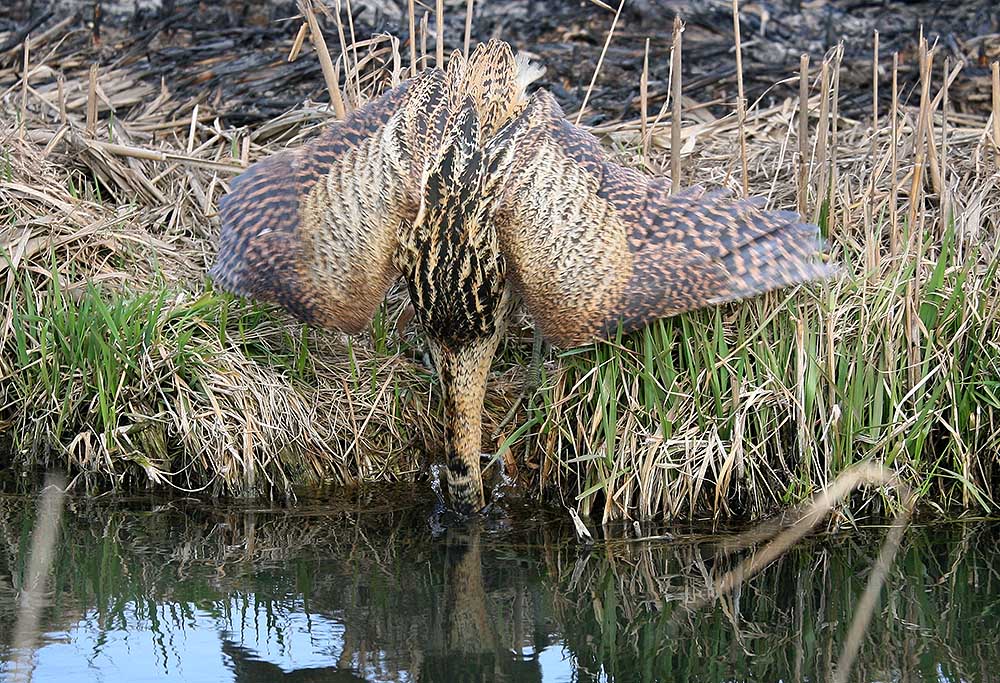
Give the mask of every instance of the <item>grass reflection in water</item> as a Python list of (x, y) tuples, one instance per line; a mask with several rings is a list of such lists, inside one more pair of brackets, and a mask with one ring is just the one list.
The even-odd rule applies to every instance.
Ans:
[[(578, 543), (568, 522), (546, 513), (513, 514), (509, 521), (431, 529), (427, 492), (381, 488), (382, 493), (343, 500), (301, 501), (294, 509), (224, 508), (198, 501), (98, 503), (68, 499), (54, 566), (54, 589), (43, 615), (33, 680), (322, 681), (490, 681), (827, 680), (835, 661), (883, 534), (866, 532), (816, 537), (796, 547), (728, 597), (694, 613), (682, 606), (739, 558), (725, 558), (717, 537), (674, 528), (672, 541), (636, 542), (611, 537), (588, 547)], [(1000, 665), (1000, 579), (995, 571), (1000, 526), (966, 524), (909, 530), (865, 639), (851, 680), (992, 680)], [(24, 576), (35, 505), (24, 497), (2, 497), (0, 509), (0, 658), (9, 659), (16, 597)]]

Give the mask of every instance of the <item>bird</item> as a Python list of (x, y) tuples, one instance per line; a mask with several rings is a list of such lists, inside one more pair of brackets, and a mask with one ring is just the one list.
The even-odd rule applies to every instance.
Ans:
[(391, 285), (403, 279), (439, 377), (443, 410), (447, 491), (451, 509), (464, 514), (478, 513), (486, 505), (480, 468), (483, 405), (491, 361), (514, 312), (523, 306), (541, 336), (557, 347), (577, 347), (687, 311), (743, 299), (776, 289), (830, 277), (835, 268), (823, 260), (819, 229), (790, 211), (765, 210), (760, 199), (731, 199), (726, 193), (693, 186), (673, 193), (669, 179), (649, 176), (611, 161), (594, 135), (568, 121), (553, 96), (544, 89), (526, 92), (542, 71), (503, 41), (494, 39), (479, 45), (467, 58), (456, 51), (443, 68), (426, 69), (329, 125), (311, 143), (261, 159), (235, 178), (220, 204), (220, 235), (217, 259), (209, 272), (216, 286), (236, 294), (276, 303), (309, 324), (354, 335), (365, 331)]

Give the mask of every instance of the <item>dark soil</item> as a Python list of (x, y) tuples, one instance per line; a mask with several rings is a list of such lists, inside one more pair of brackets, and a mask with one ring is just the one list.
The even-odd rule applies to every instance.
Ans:
[[(327, 99), (318, 61), (308, 53), (292, 64), (285, 60), (300, 22), (294, 2), (196, 2), (192, 0), (135, 0), (120, 2), (15, 0), (0, 10), (0, 85), (10, 85), (20, 72), (21, 44), (26, 33), (39, 34), (68, 16), (76, 16), (66, 30), (66, 41), (48, 66), (72, 70), (98, 60), (102, 66), (133, 66), (136, 77), (204, 101), (233, 125), (252, 124), (294, 107), (306, 98)], [(871, 109), (871, 31), (880, 30), (883, 75), (887, 74), (892, 52), (899, 51), (904, 98), (911, 96), (916, 79), (916, 48), (920, 28), (944, 55), (967, 65), (951, 96), (956, 109), (985, 111), (989, 100), (989, 62), (1000, 58), (1000, 4), (993, 0), (946, 1), (874, 0), (780, 0), (740, 3), (746, 91), (751, 102), (763, 97), (765, 104), (792, 95), (797, 83), (775, 84), (797, 73), (800, 53), (809, 53), (814, 65), (842, 39), (846, 47), (841, 82), (841, 112), (861, 118)], [(730, 0), (631, 0), (626, 3), (583, 121), (593, 124), (637, 117), (644, 42), (649, 38), (651, 111), (663, 103), (667, 85), (672, 19), (678, 12), (685, 22), (683, 75), (685, 95), (719, 114), (731, 111), (736, 94), (736, 72)], [(568, 113), (579, 109), (614, 15), (593, 1), (479, 0), (473, 28), (476, 41), (496, 36), (533, 55), (548, 69), (540, 85), (552, 89)], [(354, 24), (358, 39), (387, 31), (407, 40), (406, 0), (353, 0)], [(464, 31), (464, 0), (446, 2), (446, 42), (449, 49), (461, 47)], [(330, 50), (339, 53), (335, 23), (324, 17)], [(418, 20), (425, 10), (418, 5)]]

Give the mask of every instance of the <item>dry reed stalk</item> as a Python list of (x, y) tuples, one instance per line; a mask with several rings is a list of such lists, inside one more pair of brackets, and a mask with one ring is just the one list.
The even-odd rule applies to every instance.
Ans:
[(948, 122), (949, 90), (950, 80), (949, 75), (950, 60), (946, 55), (943, 65), (942, 104), (941, 143), (940, 162), (941, 184), (940, 196), (941, 210), (940, 237), (943, 239), (947, 232), (950, 210), (950, 196), (948, 184)]
[(873, 161), (875, 156), (877, 135), (879, 123), (879, 105), (878, 101), (879, 91), (879, 54), (880, 50), (879, 39), (879, 33), (877, 29), (873, 32), (873, 51), (872, 74), (872, 154)]
[(68, 118), (66, 107), (65, 90), (65, 78), (64, 74), (60, 72), (57, 77), (57, 96), (59, 112), (60, 124), (63, 126), (67, 126)]
[(934, 55), (928, 51), (926, 40), (922, 39), (920, 45), (920, 60), (919, 71), (921, 87), (920, 92), (920, 99), (917, 123), (915, 134), (915, 158), (910, 190), (910, 203), (908, 217), (909, 228), (911, 239), (915, 232), (919, 233), (917, 222), (919, 215), (923, 213), (919, 211), (922, 200), (924, 166), (926, 161), (926, 154), (927, 129), (930, 124), (929, 102), (930, 76), (930, 69)]
[(837, 194), (835, 190), (838, 184), (839, 122), (839, 94), (841, 65), (844, 52), (844, 44), (841, 40), (835, 52), (833, 82), (831, 97), (831, 121), (830, 125), (831, 137), (829, 168), (829, 181), (824, 187), (823, 192), (828, 201), (828, 238), (832, 237), (836, 223), (836, 198)]
[(911, 244), (916, 239), (913, 277), (907, 281), (906, 290), (907, 304), (905, 314), (906, 325), (905, 334), (907, 342), (909, 382), (911, 389), (916, 389), (920, 378), (920, 357), (918, 320), (923, 254), (923, 221), (925, 213), (921, 208), (923, 203), (923, 173), (927, 146), (932, 147), (928, 130), (931, 124), (931, 113), (929, 104), (930, 94), (931, 69), (933, 64), (933, 51), (929, 51), (926, 40), (922, 38), (920, 44), (920, 67), (921, 93), (917, 125), (915, 133), (915, 158), (910, 193), (910, 202), (908, 223), (909, 237), (907, 241), (907, 253), (913, 248)]
[(463, 46), (463, 54), (466, 59), (469, 55), (471, 36), (472, 24), (474, 9), (474, 0), (467, 0), (466, 10), (465, 27)]
[(671, 64), (672, 119), (671, 124), (671, 180), (670, 189), (671, 193), (679, 192), (681, 185), (681, 129), (682, 107), (682, 36), (684, 28), (679, 15), (675, 15), (673, 26), (673, 42)]
[(872, 124), (871, 143), (869, 153), (869, 172), (870, 176), (867, 191), (867, 198), (864, 204), (866, 254), (870, 272), (877, 273), (881, 271), (881, 251), (879, 243), (879, 234), (875, 231), (874, 216), (878, 183), (882, 166), (877, 161), (879, 122), (879, 33), (876, 29), (873, 34), (872, 83)]
[(31, 535), (31, 551), (27, 569), (21, 591), (13, 640), (14, 661), (12, 681), (30, 682), (32, 678), (32, 660), (38, 637), (40, 617), (47, 600), (49, 574), (53, 565), (65, 492), (65, 482), (61, 475), (48, 475), (41, 495), (34, 528)]
[(363, 99), (360, 80), (360, 70), (359, 59), (357, 50), (358, 46), (358, 42), (356, 38), (351, 0), (346, 0), (347, 17), (351, 40), (351, 45), (354, 63), (356, 90), (356, 106), (361, 106)]
[[(922, 149), (928, 162), (929, 176), (934, 192), (940, 195), (941, 190), (940, 171), (937, 162), (936, 142), (934, 132), (934, 114), (941, 100), (943, 89), (937, 98), (931, 99), (930, 90), (932, 80), (935, 51), (928, 48), (925, 40), (925, 50), (920, 72), (921, 86), (921, 93), (920, 116), (923, 130)], [(921, 210), (919, 214), (919, 236), (922, 241), (923, 235), (922, 230), (925, 212)], [(922, 185), (917, 189), (917, 197), (922, 199), (924, 189)], [(918, 154), (918, 164), (921, 159)]]
[(427, 59), (428, 50), (427, 46), (429, 33), (429, 12), (425, 11), (421, 19), (420, 26), (421, 41), (420, 62), (423, 68), (427, 68), (428, 58)]
[(287, 62), (294, 62), (298, 57), (307, 34), (309, 30), (309, 26), (307, 22), (303, 22), (300, 26), (297, 32), (287, 58)]
[(749, 178), (746, 139), (746, 104), (743, 79), (742, 50), (740, 27), (739, 0), (732, 0), (732, 9), (736, 55), (737, 95), (737, 110), (739, 125), (739, 134), (740, 156), (742, 174), (741, 178), (743, 197), (749, 196)]
[(242, 166), (192, 156), (156, 150), (147, 149), (89, 139), (83, 142), (86, 146), (114, 156), (120, 156), (153, 161), (164, 162), (171, 161), (225, 172), (238, 173), (243, 170)]
[(819, 170), (819, 176), (816, 188), (816, 205), (813, 212), (812, 223), (818, 223), (828, 192), (827, 156), (828, 138), (830, 127), (830, 61), (828, 57), (822, 62), (821, 69), (820, 104), (814, 167)]
[(408, 0), (408, 7), (409, 42), (410, 54), (410, 75), (414, 78), (417, 74), (417, 61), (416, 40), (417, 36), (416, 31), (415, 15), (414, 0)]
[(992, 117), (993, 139), (995, 150), (995, 156), (998, 169), (1000, 169), (1000, 61), (992, 62)]
[(799, 214), (805, 216), (807, 208), (807, 192), (809, 171), (808, 134), (808, 126), (809, 106), (808, 102), (809, 80), (809, 63), (810, 59), (808, 54), (802, 54), (800, 58), (799, 93), (799, 114), (798, 137), (799, 162), (797, 204)]
[(891, 142), (890, 146), (891, 166), (891, 182), (889, 206), (890, 220), (890, 254), (893, 258), (899, 253), (900, 235), (899, 237), (898, 204), (899, 180), (898, 174), (899, 124), (898, 120), (899, 116), (898, 67), (898, 52), (893, 52), (891, 87)]
[(640, 115), (641, 157), (643, 166), (648, 168), (648, 162), (650, 139), (648, 132), (648, 83), (649, 61), (649, 52), (650, 40), (647, 36), (644, 46), (643, 68), (640, 79)]
[(310, 32), (310, 39), (317, 53), (336, 118), (342, 120), (346, 115), (345, 105), (340, 92), (338, 71), (335, 67), (313, 9), (311, 0), (299, 0), (299, 9), (306, 17)]
[(93, 137), (96, 133), (97, 99), (97, 63), (92, 63), (90, 67), (88, 86), (88, 90), (86, 116), (86, 131), (89, 136)]
[(933, 99), (929, 107), (930, 117), (925, 129), (926, 139), (926, 148), (929, 176), (933, 193), (940, 197), (942, 190), (941, 176), (938, 158), (935, 130), (933, 123), (933, 116), (941, 100), (939, 90), (939, 96)]
[[(348, 101), (351, 95), (350, 90), (350, 86), (352, 82), (351, 75), (350, 61), (348, 55), (348, 48), (341, 15), (341, 7), (340, 0), (336, 0), (334, 7), (334, 18), (336, 26), (341, 55), (338, 64), (343, 64), (345, 77), (345, 83), (344, 94), (347, 98), (345, 101), (345, 109), (350, 110), (359, 106), (360, 102), (357, 98), (349, 109), (347, 107)], [(359, 97), (361, 93), (355, 92), (355, 98)]]
[(198, 120), (198, 111), (199, 105), (195, 104), (192, 110), (186, 148), (187, 154), (190, 155), (194, 148), (195, 137)]
[(18, 130), (18, 136), (20, 140), (24, 139), (28, 112), (27, 105), (28, 86), (30, 69), (30, 34), (24, 38), (23, 48), (21, 89), (20, 108), (20, 120)]
[(400, 42), (397, 36), (390, 36), (392, 70), (391, 74), (390, 87), (395, 87), (401, 82), (403, 70), (402, 67), (402, 60), (400, 52)]
[(435, 17), (436, 21), (436, 59), (435, 63), (437, 67), (443, 69), (445, 68), (444, 57), (444, 7), (443, 0), (437, 0), (436, 5)]
[(575, 120), (575, 124), (579, 125), (588, 103), (598, 76), (602, 67), (607, 51), (614, 34), (625, 0), (620, 0), (597, 63), (580, 108)]

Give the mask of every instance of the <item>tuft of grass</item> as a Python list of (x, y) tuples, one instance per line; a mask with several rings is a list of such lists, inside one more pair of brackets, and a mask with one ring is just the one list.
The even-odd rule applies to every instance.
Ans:
[[(89, 281), (68, 288), (53, 270), (40, 285), (24, 271), (14, 278), (4, 303), (10, 314), (9, 332), (0, 348), (0, 401), (11, 465), (22, 471), (44, 468), (66, 469), (81, 476), (84, 484), (101, 488), (134, 489), (149, 485), (230, 494), (289, 493), (293, 485), (330, 477), (354, 478), (365, 475), (345, 458), (369, 432), (386, 450), (383, 477), (392, 478), (406, 457), (386, 441), (383, 420), (397, 417), (399, 391), (385, 398), (382, 383), (369, 384), (368, 378), (383, 380), (367, 356), (342, 356), (333, 367), (312, 362), (309, 330), (277, 321), (269, 310), (209, 292), (198, 296), (165, 287), (136, 293), (99, 287)], [(346, 434), (330, 428), (343, 423), (324, 414), (324, 410), (341, 410), (349, 401), (359, 410), (380, 391), (385, 402), (369, 410), (378, 417)], [(356, 381), (344, 386), (342, 380), (349, 364)]]
[[(527, 447), (559, 455), (548, 482), (606, 520), (630, 514), (684, 516), (694, 513), (759, 516), (796, 501), (825, 486), (849, 465), (870, 458), (893, 467), (935, 507), (995, 509), (996, 454), (1000, 448), (1000, 328), (997, 324), (998, 262), (973, 253), (958, 258), (953, 228), (926, 259), (917, 298), (906, 298), (916, 267), (910, 258), (884, 259), (884, 273), (844, 277), (824, 287), (775, 294), (740, 305), (695, 313), (659, 322), (638, 335), (560, 355), (555, 378), (545, 390), (543, 423)], [(913, 322), (921, 331), (912, 350), (903, 331), (908, 309), (918, 312)], [(840, 252), (848, 267), (861, 255)]]

